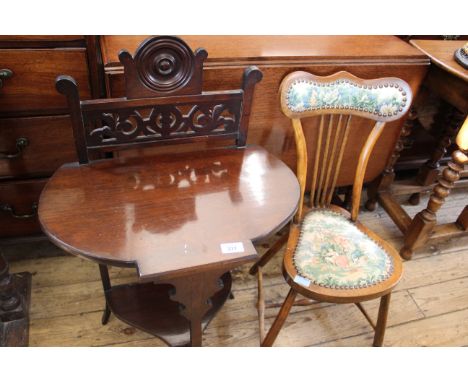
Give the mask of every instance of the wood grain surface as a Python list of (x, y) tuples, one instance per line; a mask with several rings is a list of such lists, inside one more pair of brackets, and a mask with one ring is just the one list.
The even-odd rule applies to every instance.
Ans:
[(455, 51), (463, 46), (468, 41), (456, 40), (410, 40), (411, 44), (429, 57), (433, 63), (448, 72), (460, 78), (465, 81), (468, 81), (468, 70), (462, 67), (454, 58)]
[[(302, 70), (322, 77), (341, 71), (347, 71), (360, 78), (369, 79), (384, 77), (397, 77), (406, 80), (415, 96), (429, 66), (429, 59), (421, 52), (394, 36), (183, 36), (193, 50), (201, 46), (209, 52), (204, 71), (204, 91), (236, 89), (241, 80), (243, 71), (247, 65), (256, 65), (263, 73), (263, 80), (256, 85), (250, 120), (248, 143), (261, 145), (270, 152), (284, 161), (290, 168), (295, 170), (296, 163), (294, 138), (288, 119), (281, 113), (278, 95), (279, 86), (284, 77), (293, 71)], [(117, 53), (121, 48), (133, 53), (138, 44), (147, 36), (104, 36), (102, 39), (105, 68), (105, 78), (108, 96), (119, 97), (124, 94), (123, 66), (117, 61)], [(389, 123), (381, 138), (377, 143), (365, 176), (365, 182), (372, 180), (380, 174), (391, 156), (399, 135), (403, 121)], [(355, 168), (358, 155), (356, 151), (351, 150), (342, 158), (346, 170), (336, 184), (341, 185), (351, 185), (353, 175), (350, 169)], [(364, 137), (370, 130), (371, 124), (356, 120), (350, 133), (350, 146), (361, 147), (364, 142)], [(309, 141), (317, 138), (312, 134), (317, 129), (309, 129), (310, 135), (306, 137)], [(364, 134), (357, 133), (355, 129), (360, 129)]]
[[(171, 275), (205, 266), (250, 260), (254, 258), (250, 242), (262, 239), (286, 224), (295, 212), (299, 198), (299, 187), (294, 173), (280, 161), (259, 147), (251, 146), (244, 149), (220, 149), (169, 156), (161, 155), (155, 157), (106, 160), (80, 166), (76, 163), (62, 166), (52, 177), (41, 196), (39, 207), (39, 216), (43, 230), (55, 244), (74, 254), (91, 258), (104, 263), (138, 266), (140, 276)], [(243, 241), (245, 252), (229, 254), (221, 253), (220, 244)]]

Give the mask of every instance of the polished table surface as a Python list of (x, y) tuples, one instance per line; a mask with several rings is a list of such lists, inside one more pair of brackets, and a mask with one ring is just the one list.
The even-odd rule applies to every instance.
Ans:
[(289, 222), (297, 208), (299, 200), (299, 186), (295, 174), (281, 161), (259, 146), (249, 146), (245, 148), (227, 148), (185, 153), (163, 154), (145, 157), (122, 157), (98, 161), (84, 165), (74, 163), (63, 165), (52, 177), (42, 192), (39, 205), (39, 219), (43, 229), (52, 242), (70, 253), (91, 259), (102, 264), (137, 267), (141, 281), (153, 281), (134, 284), (119, 285), (105, 291), (106, 302), (116, 316), (129, 324), (158, 336), (171, 345), (201, 345), (203, 331), (230, 294), (231, 282), (230, 270), (257, 257), (253, 242), (263, 239), (280, 229)]
[[(202, 152), (186, 153), (139, 158), (123, 158), (99, 161), (88, 165), (68, 164), (61, 167), (53, 176), (42, 193), (39, 205), (39, 218), (44, 231), (54, 243), (72, 253), (110, 264), (135, 264), (141, 277), (170, 277), (205, 266), (250, 260), (256, 255), (251, 242), (264, 238), (287, 223), (295, 211), (299, 197), (299, 187), (293, 172), (279, 160), (257, 145), (243, 149), (215, 149)], [(223, 254), (221, 243), (242, 242), (245, 252)]]
[(468, 41), (454, 40), (411, 40), (410, 43), (415, 47), (419, 49), (431, 59), (432, 63), (438, 66), (448, 72), (468, 82), (468, 70), (462, 67), (454, 58), (455, 51), (463, 46)]
[(467, 41), (455, 40), (457, 41), (441, 40), (411, 40), (410, 43), (424, 53), (430, 58), (432, 65), (426, 77), (425, 82), (426, 86), (428, 87), (449, 103), (455, 107), (462, 113), (468, 113), (468, 71), (455, 61), (454, 56), (455, 50), (462, 47)]

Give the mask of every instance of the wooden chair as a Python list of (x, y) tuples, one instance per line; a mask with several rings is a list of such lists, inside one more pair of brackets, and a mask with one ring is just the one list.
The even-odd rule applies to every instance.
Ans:
[[(397, 78), (383, 78), (371, 80), (360, 79), (346, 72), (340, 72), (327, 77), (321, 77), (300, 71), (289, 74), (282, 82), (280, 88), (281, 107), (284, 114), (291, 119), (295, 137), (297, 156), (297, 175), (301, 189), (301, 202), (291, 225), (283, 262), (283, 275), (291, 288), (269, 332), (264, 338), (264, 303), (261, 267), (258, 273), (258, 305), (261, 346), (272, 346), (294, 303), (297, 293), (315, 301), (340, 303), (355, 303), (375, 330), (373, 346), (382, 346), (391, 292), (400, 279), (402, 272), (402, 262), (396, 250), (357, 220), (365, 171), (373, 148), (387, 122), (401, 118), (408, 110), (413, 96), (407, 83)], [(350, 134), (367, 134), (361, 123), (353, 124), (364, 118), (375, 121), (360, 152), (354, 179), (351, 207), (351, 213), (331, 203), (342, 163), (343, 153), (347, 148), (347, 141)], [(318, 117), (316, 146), (309, 161), (302, 120), (307, 117)], [(373, 322), (360, 302), (381, 297), (377, 323)], [(312, 170), (311, 185), (306, 184), (308, 170)], [(298, 304), (303, 305), (310, 301), (299, 300)], [(354, 125), (360, 129), (353, 129)]]
[[(125, 87), (126, 97), (122, 98), (80, 101), (78, 86), (72, 77), (64, 75), (58, 77), (56, 81), (56, 89), (67, 97), (79, 163), (86, 164), (96, 158), (102, 158), (99, 154), (156, 145), (204, 142), (211, 145), (213, 141), (225, 144), (234, 142), (237, 147), (245, 147), (254, 88), (256, 83), (262, 79), (262, 73), (256, 66), (250, 66), (244, 70), (241, 89), (218, 91), (202, 91), (203, 79), (203, 64), (208, 55), (206, 49), (200, 48), (193, 52), (189, 46), (180, 38), (172, 36), (156, 36), (148, 39), (141, 43), (133, 56), (126, 50), (119, 51), (119, 59), (124, 67)], [(111, 288), (107, 263), (98, 265), (106, 300), (106, 304), (102, 319), (103, 326), (107, 323), (111, 313), (106, 294)]]

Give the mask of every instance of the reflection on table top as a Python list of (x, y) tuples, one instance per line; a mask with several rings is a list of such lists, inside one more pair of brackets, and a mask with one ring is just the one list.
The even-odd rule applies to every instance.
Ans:
[[(262, 238), (282, 227), (294, 214), (299, 198), (299, 187), (294, 173), (282, 162), (257, 145), (244, 149), (215, 149), (202, 152), (186, 153), (139, 158), (124, 158), (98, 161), (88, 165), (68, 164), (61, 167), (53, 176), (42, 193), (39, 208), (39, 218), (44, 231), (54, 243), (74, 254), (113, 264), (136, 264), (141, 277), (170, 275), (220, 263), (243, 262), (256, 256), (255, 251), (250, 241)], [(226, 254), (221, 251), (220, 244), (242, 242), (245, 252)]]

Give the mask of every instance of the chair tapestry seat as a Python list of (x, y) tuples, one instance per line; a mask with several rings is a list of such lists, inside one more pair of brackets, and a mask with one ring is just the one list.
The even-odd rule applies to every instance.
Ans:
[(362, 288), (377, 284), (387, 279), (393, 273), (393, 262), (391, 257), (369, 237), (345, 217), (338, 213), (328, 210), (313, 210), (306, 215), (301, 228), (301, 233), (294, 256), (294, 263), (298, 273), (315, 284), (324, 287), (339, 289), (347, 289)]

